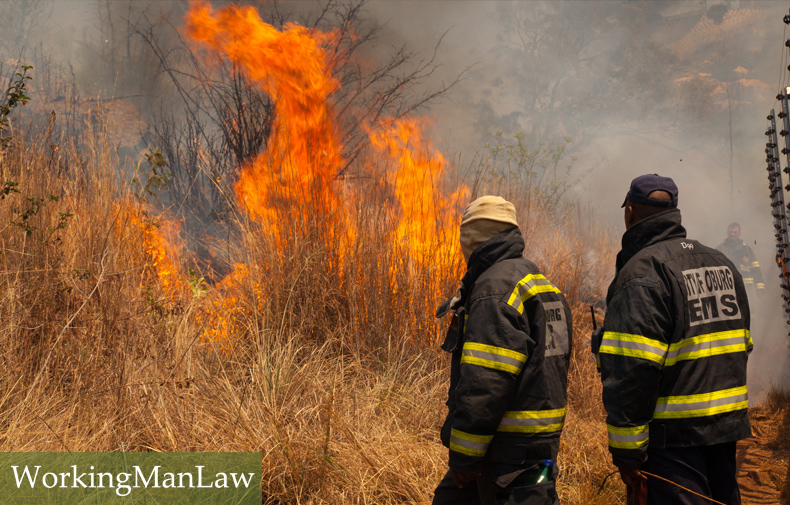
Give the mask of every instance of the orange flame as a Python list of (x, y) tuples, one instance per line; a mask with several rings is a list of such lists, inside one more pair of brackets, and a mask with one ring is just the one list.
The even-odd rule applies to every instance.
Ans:
[(304, 231), (309, 224), (321, 223), (323, 240), (332, 247), (348, 228), (337, 181), (344, 163), (341, 144), (334, 120), (334, 113), (328, 99), (339, 87), (339, 82), (331, 74), (331, 65), (322, 46), (334, 40), (337, 34), (310, 30), (292, 23), (286, 24), (282, 32), (262, 21), (253, 7), (228, 7), (215, 11), (205, 2), (193, 2), (187, 17), (187, 34), (194, 40), (205, 44), (244, 68), (252, 80), (263, 88), (275, 103), (275, 117), (266, 152), (242, 170), (235, 189), (239, 201), (252, 217), (265, 224), (279, 246), (294, 232)]
[(139, 203), (132, 201), (126, 201), (117, 203), (117, 217), (115, 222), (116, 234), (126, 248), (136, 254), (135, 263), (143, 265), (140, 275), (145, 284), (149, 285), (155, 283), (161, 286), (165, 294), (172, 298), (185, 287), (185, 281), (178, 267), (178, 262), (181, 252), (178, 239), (181, 224), (178, 220), (162, 219), (154, 219), (146, 215), (145, 211)]
[[(251, 218), (259, 222), (280, 251), (296, 236), (318, 238), (327, 250), (336, 253), (335, 272), (342, 275), (341, 260), (357, 241), (356, 231), (347, 217), (354, 195), (345, 194), (338, 183), (346, 162), (331, 100), (340, 83), (332, 76), (333, 64), (324, 47), (337, 42), (338, 32), (312, 31), (290, 22), (280, 31), (260, 19), (255, 9), (230, 6), (215, 10), (204, 1), (193, 1), (187, 17), (187, 34), (195, 41), (225, 56), (245, 70), (246, 75), (270, 96), (275, 106), (275, 117), (265, 153), (242, 169), (235, 187), (236, 196)], [(397, 197), (397, 205), (388, 211), (395, 221), (391, 243), (380, 249), (398, 251), (399, 263), (379, 273), (383, 290), (397, 291), (399, 280), (430, 270), (432, 274), (418, 278), (438, 278), (435, 272), (448, 272), (455, 278), (463, 264), (460, 253), (458, 203), (468, 197), (469, 189), (461, 183), (449, 196), (441, 189), (448, 162), (424, 137), (424, 123), (418, 119), (386, 120), (368, 129), (373, 152), (387, 157), (397, 167), (385, 174), (381, 181)], [(249, 277), (247, 265), (237, 264), (233, 272), (220, 283), (201, 309), (199, 318), (205, 328), (203, 339), (220, 343), (228, 334), (237, 333), (236, 318), (249, 312), (239, 305), (243, 280)], [(355, 320), (368, 321), (365, 296), (359, 305)], [(400, 292), (420, 293), (437, 286), (415, 283), (415, 289)], [(361, 266), (349, 279), (363, 278)], [(259, 299), (263, 296), (257, 284), (254, 288)]]
[(450, 196), (445, 196), (441, 190), (441, 181), (447, 163), (442, 155), (423, 139), (424, 122), (411, 118), (385, 122), (381, 133), (370, 133), (371, 142), (374, 147), (397, 162), (397, 171), (387, 173), (387, 181), (395, 187), (395, 192), (400, 208), (400, 218), (394, 239), (397, 243), (405, 246), (412, 260), (421, 267), (431, 264), (439, 268), (450, 268), (457, 263), (460, 252), (460, 235), (457, 204), (469, 197), (469, 188), (462, 183)]

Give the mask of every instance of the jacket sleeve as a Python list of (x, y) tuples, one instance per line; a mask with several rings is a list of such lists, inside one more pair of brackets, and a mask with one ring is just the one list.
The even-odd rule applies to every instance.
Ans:
[(749, 271), (753, 280), (755, 288), (758, 290), (765, 290), (765, 285), (760, 266), (752, 249), (748, 246), (745, 247), (746, 251), (749, 265)]
[(469, 473), (480, 473), (482, 460), (508, 406), (514, 393), (517, 378), (529, 358), (529, 350), (533, 348), (524, 318), (512, 307), (494, 296), (473, 301), (469, 308), (468, 317), (464, 325), (463, 342), (459, 381), (455, 393), (455, 408), (450, 440), (449, 466), (453, 469)]
[(653, 283), (643, 279), (632, 281), (614, 293), (609, 303), (604, 329), (598, 356), (603, 387), (603, 401), (607, 414), (607, 428), (609, 439), (609, 447), (615, 465), (622, 469), (637, 469), (644, 463), (649, 439), (649, 426), (655, 409), (663, 363), (668, 349), (668, 342), (674, 327), (672, 312), (668, 303), (670, 298), (665, 288), (659, 282)]

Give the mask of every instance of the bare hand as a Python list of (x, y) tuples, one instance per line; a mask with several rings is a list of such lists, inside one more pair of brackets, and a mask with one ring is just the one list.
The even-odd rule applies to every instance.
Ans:
[(453, 480), (457, 487), (461, 488), (477, 479), (481, 474), (475, 474), (467, 473), (455, 470), (451, 468), (450, 470), (451, 476)]
[(620, 469), (621, 478), (628, 488), (629, 504), (640, 505), (647, 505), (647, 478), (638, 470), (626, 470)]

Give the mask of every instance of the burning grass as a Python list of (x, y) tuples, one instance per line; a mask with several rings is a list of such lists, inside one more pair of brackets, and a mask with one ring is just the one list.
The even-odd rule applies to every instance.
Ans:
[[(183, 244), (178, 220), (129, 195), (125, 182), (111, 175), (120, 164), (104, 134), (88, 132), (83, 139), (19, 138), (0, 167), (0, 178), (19, 182), (18, 190), (0, 202), (0, 351), (6, 373), (0, 379), (0, 451), (259, 451), (263, 453), (263, 503), (427, 503), (445, 470), (446, 452), (437, 440), (444, 414), (449, 362), (437, 348), (446, 323), (432, 317), (438, 303), (454, 292), (463, 268), (458, 242), (458, 208), (475, 195), (497, 192), (515, 203), (527, 240), (527, 253), (568, 296), (574, 311), (574, 350), (570, 375), (569, 410), (560, 456), (560, 494), (567, 504), (621, 504), (623, 491), (613, 478), (599, 491), (599, 485), (610, 471), (598, 377), (586, 343), (590, 331), (589, 304), (598, 305), (609, 276), (616, 240), (573, 205), (549, 203), (527, 178), (507, 182), (482, 175), (472, 191), (454, 179), (449, 166), (424, 137), (419, 122), (389, 120), (368, 127), (371, 147), (359, 160), (359, 181), (340, 180), (342, 153), (327, 100), (335, 86), (313, 38), (326, 36), (292, 27), (275, 33), (251, 17), (228, 9), (217, 15), (199, 3), (191, 33), (240, 64), (251, 65), (250, 74), (276, 101), (277, 118), (266, 152), (240, 171), (227, 238), (206, 237), (207, 248), (223, 249), (232, 266), (227, 275), (210, 283), (189, 269), (197, 260)], [(236, 24), (264, 32), (255, 44), (294, 44), (306, 52), (304, 57), (272, 61), (258, 69), (243, 47), (222, 30)], [(307, 80), (311, 94), (296, 93), (284, 76)], [(61, 146), (57, 160), (49, 154), (53, 144)], [(297, 61), (310, 63), (307, 69), (290, 67)]]
[[(399, 270), (409, 258), (393, 239), (398, 226), (380, 206), (358, 204), (355, 227), (361, 240), (346, 256), (345, 281), (339, 282), (321, 246), (298, 235), (285, 250), (266, 240), (261, 224), (239, 217), (239, 241), (230, 245), (232, 256), (245, 259), (224, 281), (193, 292), (186, 270), (188, 252), (167, 244), (168, 219), (119, 195), (120, 182), (107, 177), (107, 167), (117, 164), (109, 147), (98, 142), (67, 149), (85, 161), (81, 176), (60, 175), (40, 153), (45, 146), (33, 138), (9, 151), (0, 177), (20, 182), (19, 191), (2, 201), (1, 350), (6, 373), (0, 380), (0, 451), (262, 451), (265, 503), (427, 503), (445, 468), (446, 452), (438, 442), (438, 430), (445, 413), (447, 360), (437, 349), (435, 336), (444, 325), (431, 317), (437, 301), (453, 291), (457, 277), (411, 264), (410, 269)], [(565, 503), (618, 503), (620, 491), (613, 478), (599, 494), (598, 485), (610, 470), (597, 375), (585, 344), (590, 326), (588, 306), (605, 282), (605, 271), (587, 260), (592, 250), (603, 257), (611, 252), (599, 232), (592, 232), (569, 207), (558, 216), (534, 203), (518, 216), (531, 227), (541, 225), (537, 218), (578, 224), (565, 235), (527, 233), (528, 250), (574, 301), (575, 349), (571, 373), (569, 415), (562, 444), (560, 487)], [(27, 197), (59, 196), (27, 220), (31, 234), (17, 224), (28, 203)], [(61, 228), (62, 213), (72, 214)]]

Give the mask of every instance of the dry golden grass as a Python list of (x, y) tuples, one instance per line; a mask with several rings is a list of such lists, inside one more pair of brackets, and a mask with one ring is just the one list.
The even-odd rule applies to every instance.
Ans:
[(790, 503), (790, 392), (777, 388), (770, 388), (765, 405), (759, 407), (752, 416), (754, 426), (754, 414), (765, 414), (766, 423), (759, 423), (757, 427), (772, 439), (766, 448), (771, 450), (771, 456), (768, 465), (773, 478), (773, 483), (780, 496), (783, 503)]
[[(119, 161), (98, 132), (79, 139), (59, 139), (58, 156), (52, 156), (51, 139), (19, 137), (0, 167), (0, 180), (19, 181), (19, 192), (0, 201), (0, 355), (5, 373), (0, 378), (0, 451), (259, 451), (263, 453), (263, 503), (430, 503), (432, 492), (445, 470), (446, 452), (437, 439), (444, 416), (449, 360), (438, 351), (437, 338), (446, 322), (432, 318), (436, 304), (454, 291), (459, 274), (409, 262), (390, 237), (393, 226), (379, 210), (386, 195), (371, 195), (355, 213), (358, 241), (342, 262), (306, 237), (297, 237), (283, 250), (275, 250), (262, 239), (262, 227), (239, 218), (237, 239), (224, 245), (245, 267), (233, 281), (211, 287), (199, 298), (183, 287), (164, 286), (158, 274), (161, 262), (146, 246), (146, 233), (167, 219), (150, 211), (150, 225), (140, 225), (118, 204), (128, 199), (122, 180), (114, 176)], [(613, 240), (597, 223), (586, 221), (574, 207), (549, 209), (537, 197), (527, 202), (506, 194), (516, 203), (527, 235), (528, 253), (572, 300), (575, 326), (568, 415), (559, 461), (561, 497), (568, 504), (622, 504), (623, 489), (614, 477), (599, 491), (600, 483), (613, 469), (608, 454), (598, 375), (586, 344), (591, 327), (588, 305), (600, 299), (612, 265)], [(33, 197), (44, 199), (38, 211), (21, 220)], [(226, 338), (216, 341), (205, 338), (219, 332)], [(185, 270), (186, 258), (175, 258), (179, 268)], [(397, 265), (395, 282), (385, 280)]]

